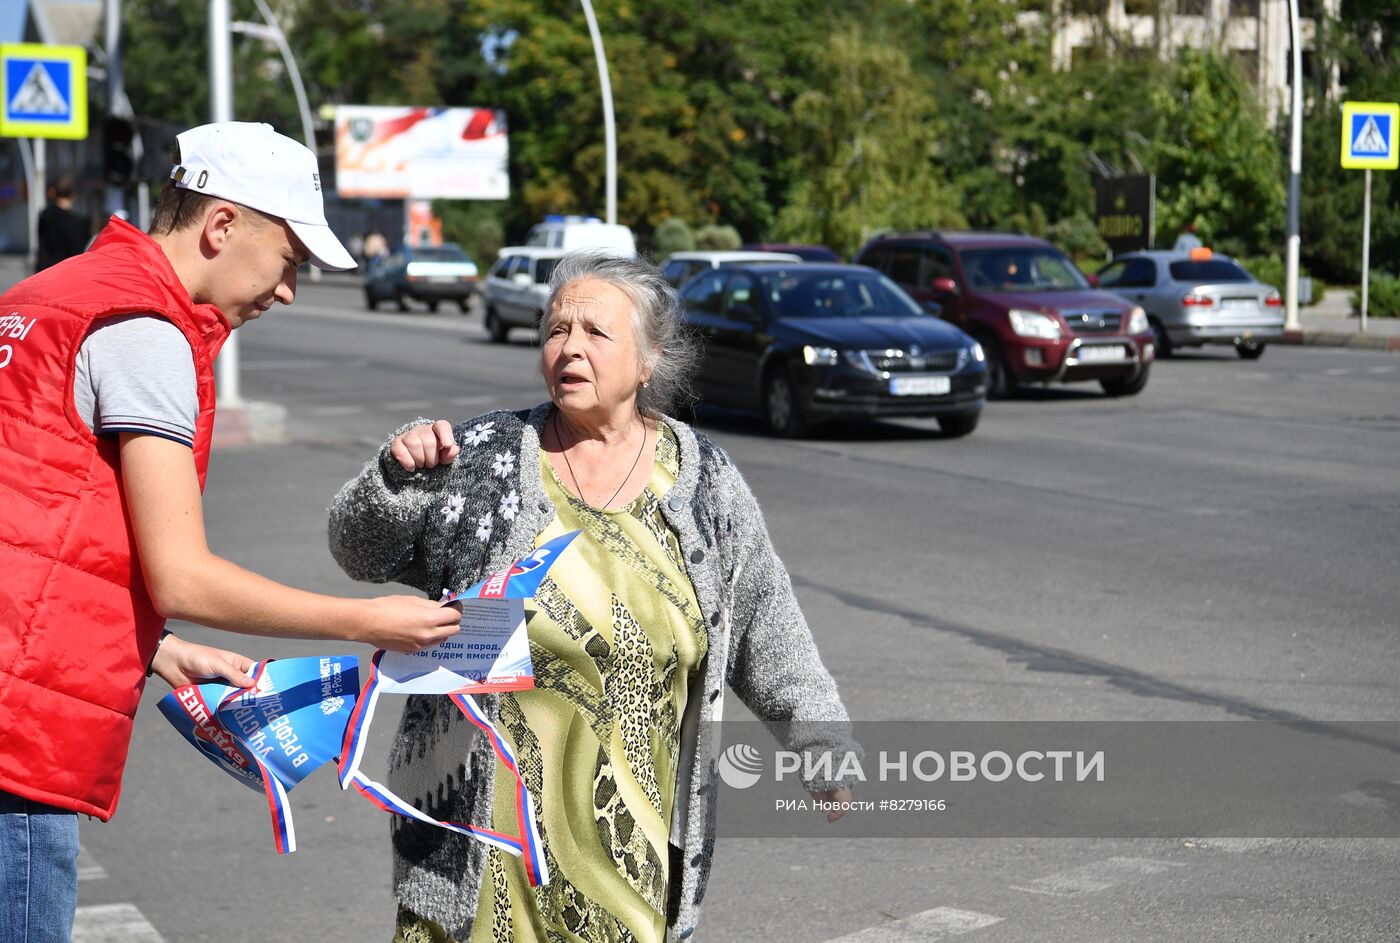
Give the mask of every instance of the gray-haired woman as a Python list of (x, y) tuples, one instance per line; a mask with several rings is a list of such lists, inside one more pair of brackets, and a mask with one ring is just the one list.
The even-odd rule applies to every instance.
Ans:
[[(397, 818), (393, 834), (399, 941), (655, 941), (691, 938), (707, 880), (714, 833), (714, 728), (726, 681), (761, 720), (796, 723), (788, 750), (854, 749), (805, 721), (847, 721), (834, 681), (823, 666), (750, 490), (723, 450), (665, 412), (684, 391), (696, 355), (680, 321), (678, 299), (657, 268), (643, 261), (580, 252), (562, 259), (552, 276), (550, 309), (540, 328), (541, 369), (550, 401), (527, 411), (490, 413), (457, 425), (423, 420), (400, 430), (337, 496), (331, 509), (330, 542), (337, 560), (354, 579), (407, 582), (430, 594), (470, 585), (568, 530), (583, 531), (541, 584), (528, 625), (537, 688), (483, 699), (483, 707), (513, 746), (525, 784), (535, 798), (550, 882), (531, 888), (519, 860), (452, 832)], [(413, 697), (407, 703), (390, 763), (390, 787), (436, 817), (511, 832), (514, 820), (513, 778), (446, 697)], [(806, 782), (815, 796), (844, 800), (842, 783)]]

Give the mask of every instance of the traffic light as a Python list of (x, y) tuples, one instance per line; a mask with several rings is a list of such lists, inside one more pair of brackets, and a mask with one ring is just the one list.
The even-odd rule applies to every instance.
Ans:
[(108, 117), (104, 124), (104, 171), (106, 179), (112, 184), (120, 186), (130, 182), (135, 170), (134, 137), (135, 129), (132, 119), (121, 117)]

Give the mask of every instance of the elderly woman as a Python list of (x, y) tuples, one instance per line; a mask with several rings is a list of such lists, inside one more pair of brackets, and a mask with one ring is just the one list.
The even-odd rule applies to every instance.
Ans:
[[(821, 750), (848, 746), (802, 721), (847, 721), (834, 681), (823, 666), (752, 493), (725, 453), (703, 435), (665, 414), (683, 391), (696, 355), (681, 323), (678, 299), (657, 268), (643, 261), (583, 253), (563, 258), (552, 276), (550, 309), (540, 328), (541, 370), (550, 401), (527, 411), (490, 413), (457, 425), (423, 420), (399, 431), (337, 496), (331, 509), (331, 551), (354, 579), (407, 582), (432, 595), (470, 585), (566, 531), (582, 531), (539, 587), (527, 625), (537, 687), (483, 699), (483, 707), (513, 746), (524, 782), (535, 798), (550, 882), (531, 888), (520, 860), (456, 833), (396, 817), (393, 833), (399, 941), (655, 941), (691, 938), (706, 885), (714, 836), (714, 734), (726, 682), (761, 720), (789, 724), (788, 750)], [(409, 698), (390, 760), (390, 787), (435, 817), (510, 832), (516, 810), (512, 777), (445, 696)], [(808, 782), (816, 797), (845, 798), (840, 782)]]

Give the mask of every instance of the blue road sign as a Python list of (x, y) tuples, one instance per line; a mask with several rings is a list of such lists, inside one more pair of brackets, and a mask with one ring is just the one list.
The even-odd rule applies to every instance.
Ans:
[(86, 52), (82, 47), (33, 44), (0, 44), (0, 136), (81, 139), (87, 136), (87, 95)]
[(1400, 150), (1397, 146), (1397, 128), (1400, 124), (1400, 104), (1369, 102), (1345, 102), (1343, 106), (1341, 166), (1347, 169), (1395, 169), (1400, 166)]

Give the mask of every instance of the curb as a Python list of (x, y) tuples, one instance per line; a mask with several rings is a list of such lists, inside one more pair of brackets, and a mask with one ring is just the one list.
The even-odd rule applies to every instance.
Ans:
[(286, 420), (288, 411), (281, 404), (261, 401), (244, 401), (237, 404), (218, 404), (216, 411), (211, 447), (215, 449), (253, 445), (283, 444), (288, 441)]
[(1400, 352), (1400, 336), (1394, 336), (1309, 330), (1287, 331), (1275, 342), (1296, 345), (1337, 347), (1346, 348), (1376, 350), (1390, 352)]

